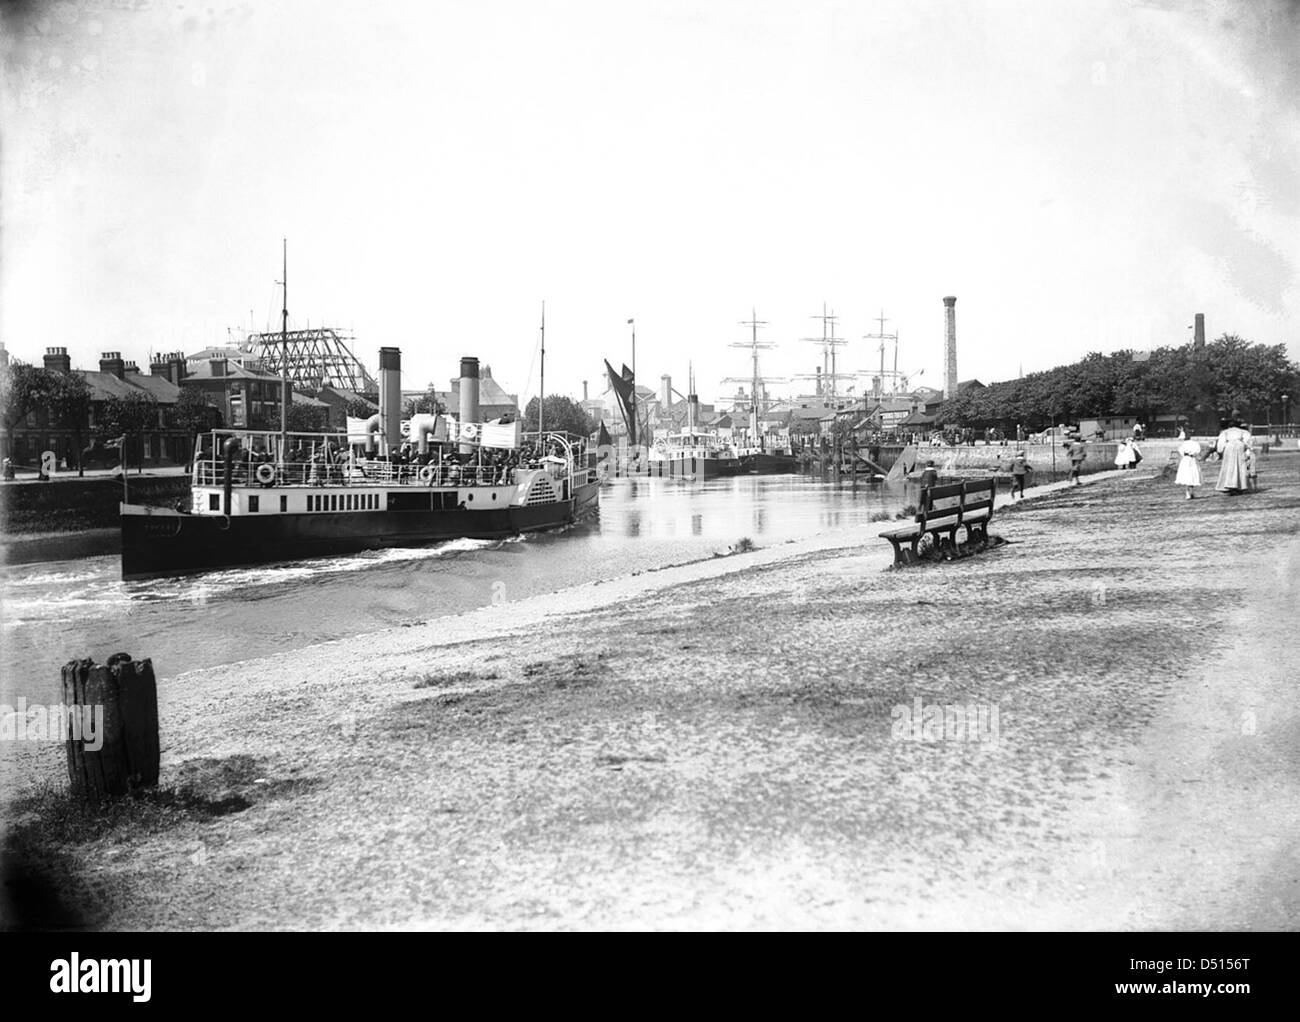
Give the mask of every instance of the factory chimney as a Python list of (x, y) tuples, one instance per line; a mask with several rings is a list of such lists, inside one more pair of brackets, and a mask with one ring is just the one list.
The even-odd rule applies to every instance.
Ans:
[[(459, 412), (461, 427), (470, 424), (477, 424), (479, 420), (480, 381), (479, 362), (476, 357), (464, 356), (460, 361)], [(471, 455), (474, 450), (474, 444), (462, 443), (459, 448), (461, 455)]]
[(1196, 313), (1194, 319), (1194, 334), (1193, 349), (1202, 349), (1205, 345), (1205, 318), (1203, 313)]
[(661, 376), (661, 385), (660, 404), (662, 413), (666, 415), (672, 403), (671, 384), (671, 377), (668, 373)]
[(946, 322), (944, 367), (945, 365), (944, 386), (944, 399), (950, 399), (956, 396), (958, 379), (957, 371), (955, 311), (956, 296), (948, 296), (943, 298)]
[(401, 435), (400, 349), (395, 347), (380, 347), (379, 352), (379, 385), (380, 425), (383, 436), (384, 452), (390, 455), (400, 450), (402, 440)]

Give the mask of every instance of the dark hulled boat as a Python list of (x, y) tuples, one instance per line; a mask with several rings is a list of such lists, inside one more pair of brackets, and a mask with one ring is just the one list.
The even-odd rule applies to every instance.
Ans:
[[(216, 430), (197, 455), (193, 469), (190, 506), (184, 510), (121, 504), (122, 578), (133, 579), (187, 574), (213, 569), (342, 554), (389, 547), (416, 547), (458, 538), (495, 539), (568, 525), (597, 508), (599, 485), (580, 443), (564, 434), (550, 433), (535, 438), (539, 449), (551, 453), (518, 466), (460, 464), (451, 459), (420, 465), (359, 457), (342, 436), (290, 434), (276, 459), (268, 457), (280, 435)], [(299, 451), (301, 459), (283, 455), (285, 451)]]

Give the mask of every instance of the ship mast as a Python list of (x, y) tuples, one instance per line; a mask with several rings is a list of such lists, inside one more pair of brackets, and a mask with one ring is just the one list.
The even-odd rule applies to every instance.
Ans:
[[(879, 326), (879, 331), (875, 333), (864, 335), (865, 340), (879, 340), (880, 364), (879, 372), (880, 390), (876, 397), (884, 397), (886, 380), (889, 380), (889, 394), (895, 394), (899, 391), (900, 375), (897, 368), (898, 358), (898, 333), (885, 333), (885, 324), (890, 321), (884, 317), (882, 308), (881, 315), (875, 319)], [(894, 366), (892, 372), (886, 373), (885, 362), (886, 341), (894, 341)], [(862, 372), (872, 372), (870, 369)]]
[(291, 393), (288, 372), (288, 338), (287, 323), (288, 319), (287, 302), (287, 237), (281, 240), (283, 245), (282, 288), (283, 299), (282, 308), (282, 325), (281, 340), (282, 344), (281, 361), (281, 377), (282, 387), (281, 400), (280, 459), (283, 464), (287, 456), (287, 439), (288, 407), (291, 400)]
[(839, 395), (838, 381), (843, 380), (853, 380), (856, 374), (838, 372), (836, 363), (837, 359), (836, 350), (847, 343), (845, 339), (835, 336), (835, 325), (839, 317), (828, 311), (824, 302), (822, 314), (809, 317), (822, 320), (823, 330), (823, 337), (804, 337), (802, 341), (821, 345), (823, 357), (822, 371), (818, 374), (796, 374), (798, 378), (818, 380), (822, 385), (821, 392), (816, 396), (821, 397), (823, 405), (836, 405)]
[(539, 440), (543, 431), (544, 415), (544, 400), (545, 396), (544, 383), (545, 357), (545, 304), (544, 299), (542, 303), (541, 318), (540, 380), (539, 391), (538, 426)]
[(759, 340), (757, 336), (757, 327), (767, 325), (766, 321), (757, 321), (755, 310), (751, 309), (751, 320), (741, 321), (739, 325), (750, 327), (751, 337), (749, 341), (731, 343), (729, 347), (750, 349), (751, 353), (752, 369), (750, 378), (731, 377), (724, 379), (723, 383), (749, 383), (751, 388), (750, 431), (751, 443), (761, 443), (759, 420), (765, 409), (760, 407), (760, 388), (769, 383), (780, 383), (787, 382), (782, 378), (764, 377), (759, 374), (759, 349), (773, 349), (775, 344)]

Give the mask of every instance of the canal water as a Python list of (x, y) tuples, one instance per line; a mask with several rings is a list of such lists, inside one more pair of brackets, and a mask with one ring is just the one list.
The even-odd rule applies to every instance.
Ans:
[(101, 661), (118, 650), (153, 659), (159, 678), (433, 618), (670, 565), (710, 558), (747, 538), (759, 548), (866, 524), (881, 512), (893, 513), (917, 497), (914, 484), (836, 484), (813, 477), (792, 475), (711, 480), (704, 484), (672, 479), (619, 479), (602, 489), (600, 515), (563, 530), (500, 541), (459, 540), (423, 549), (377, 551), (340, 557), (221, 571), (179, 579), (122, 582), (117, 556), (15, 566), (6, 571), (3, 587), (4, 658), (0, 658), (0, 702), (12, 705), (19, 694), (33, 701), (57, 699), (60, 666), (71, 658), (90, 656)]

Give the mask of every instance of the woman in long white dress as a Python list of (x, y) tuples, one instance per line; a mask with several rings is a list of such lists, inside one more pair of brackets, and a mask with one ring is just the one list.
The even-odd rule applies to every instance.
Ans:
[(1133, 452), (1128, 439), (1124, 438), (1119, 441), (1116, 454), (1114, 459), (1114, 463), (1117, 468), (1124, 469), (1130, 468), (1133, 462)]
[(1187, 438), (1183, 432), (1181, 436), (1183, 441), (1177, 449), (1179, 456), (1179, 465), (1175, 479), (1176, 485), (1184, 486), (1186, 499), (1193, 499), (1194, 495), (1192, 491), (1202, 483), (1199, 461), (1201, 450), (1200, 442)]
[(1216, 441), (1216, 450), (1222, 459), (1216, 489), (1230, 494), (1236, 494), (1245, 491), (1248, 485), (1245, 451), (1251, 439), (1249, 431), (1241, 427), (1239, 420), (1233, 420), (1228, 427), (1221, 431)]

